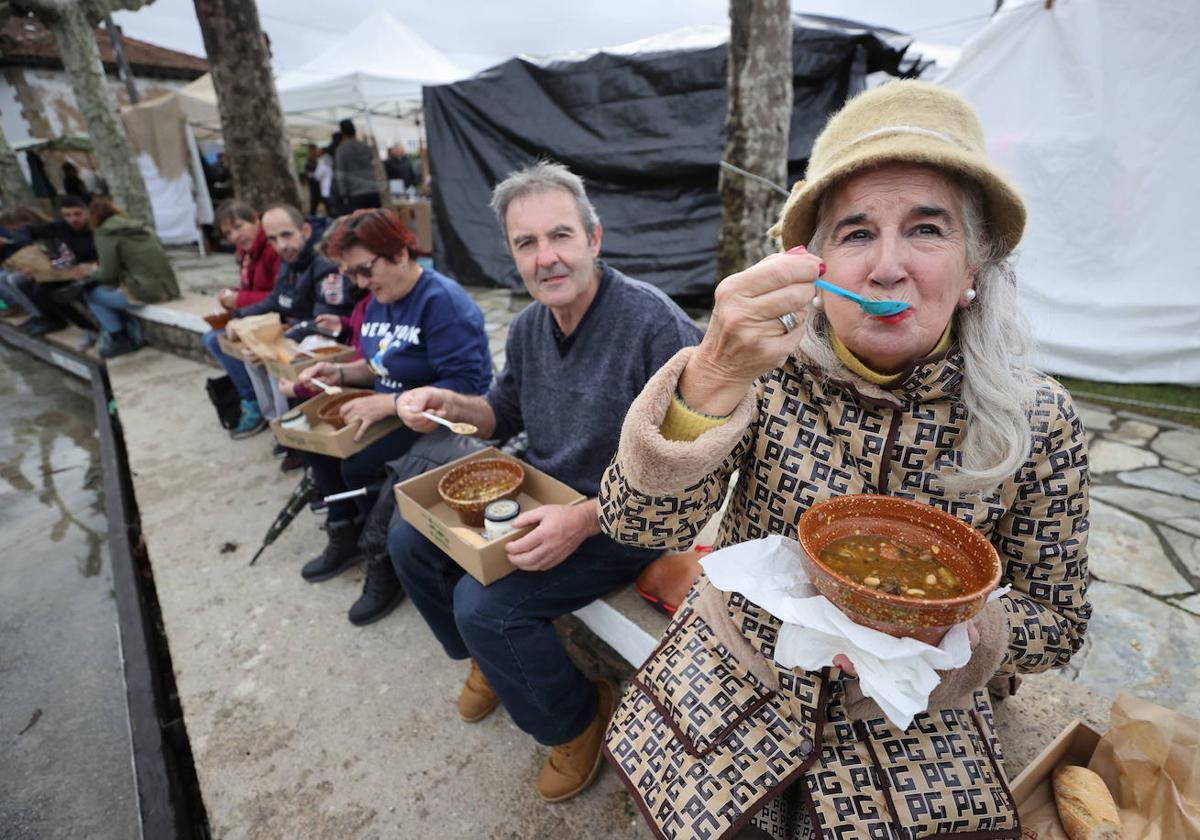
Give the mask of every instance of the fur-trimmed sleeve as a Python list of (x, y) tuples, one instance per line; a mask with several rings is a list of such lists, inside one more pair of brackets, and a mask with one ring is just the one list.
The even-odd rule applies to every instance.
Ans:
[(689, 547), (697, 534), (720, 507), (732, 473), (738, 468), (751, 446), (756, 404), (754, 389), (750, 389), (726, 422), (687, 442), (664, 439), (660, 429), (674, 395), (679, 378), (694, 348), (683, 348), (652, 377), (630, 407), (624, 422), (617, 454), (602, 478), (599, 496), (601, 528), (620, 543), (657, 548), (680, 549)]
[(1088, 459), (1085, 431), (1067, 392), (1052, 379), (1040, 391), (1031, 415), (1033, 442), (1031, 457), (1017, 476), (1017, 496), (991, 536), (1004, 568), (1001, 584), (1011, 581), (1012, 591), (1000, 600), (1007, 611), (1010, 635), (1007, 653), (997, 673), (1002, 676), (1018, 672), (1037, 672), (1065, 665), (1082, 644), (1092, 609), (1087, 597)]

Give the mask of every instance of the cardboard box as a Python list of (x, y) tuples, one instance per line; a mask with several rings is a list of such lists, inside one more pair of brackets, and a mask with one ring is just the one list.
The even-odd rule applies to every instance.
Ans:
[(300, 371), (319, 362), (346, 362), (352, 359), (355, 352), (353, 347), (339, 344), (339, 350), (312, 356), (306, 356), (286, 362), (275, 359), (267, 359), (263, 361), (269, 372), (277, 378), (283, 380), (295, 381), (298, 377)]
[[(311, 430), (286, 429), (279, 420), (271, 421), (270, 426), (279, 443), (287, 447), (343, 459), (355, 454), (401, 426), (400, 418), (393, 416), (372, 424), (360, 442), (353, 441), (358, 428), (358, 423), (335, 430), (331, 425), (318, 420), (317, 413), (321, 406), (332, 398), (329, 394), (321, 394), (308, 400), (299, 407), (308, 419)], [(361, 391), (373, 393), (364, 389), (347, 389), (343, 391)]]
[(1102, 735), (1076, 718), (1011, 782), (1010, 790), (1017, 805), (1018, 812), (1023, 820), (1032, 812), (1053, 800), (1052, 774), (1056, 767), (1067, 764), (1087, 766)]
[(412, 201), (396, 201), (394, 206), (397, 213), (406, 226), (411, 230), (418, 240), (418, 249), (424, 254), (432, 253), (433, 247), (432, 220), (432, 210), (430, 201), (416, 200)]
[(462, 524), (458, 514), (442, 501), (437, 490), (438, 481), (452, 469), (464, 463), (485, 458), (504, 458), (521, 464), (525, 471), (525, 479), (517, 499), (523, 512), (547, 504), (573, 504), (586, 500), (583, 495), (546, 474), (493, 448), (487, 448), (395, 485), (394, 491), (401, 516), (482, 584), (487, 585), (516, 570), (508, 561), (505, 545), (528, 532), (528, 528), (508, 533), (497, 539), (484, 543), (481, 530), (478, 541), (470, 539), (468, 532), (475, 531)]

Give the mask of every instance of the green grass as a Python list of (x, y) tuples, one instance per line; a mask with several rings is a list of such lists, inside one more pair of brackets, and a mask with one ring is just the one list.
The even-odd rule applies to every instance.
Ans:
[[(1104, 405), (1110, 408), (1166, 419), (1200, 428), (1200, 388), (1170, 384), (1129, 384), (1111, 383), (1057, 376), (1058, 380), (1077, 398)], [(1154, 406), (1124, 403), (1120, 400), (1135, 400), (1142, 403), (1154, 403)], [(1191, 411), (1173, 410), (1167, 406), (1193, 410)]]

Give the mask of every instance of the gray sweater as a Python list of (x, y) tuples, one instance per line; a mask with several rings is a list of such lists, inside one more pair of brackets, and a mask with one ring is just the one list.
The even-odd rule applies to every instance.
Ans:
[(663, 293), (651, 285), (632, 279), (601, 263), (602, 273), (598, 293), (578, 327), (560, 348), (559, 334), (550, 309), (539, 303), (530, 304), (511, 324), (506, 345), (506, 364), (487, 397), (497, 419), (496, 438), (503, 439), (524, 430), (528, 433), (529, 447), (524, 460), (589, 497), (597, 495), (601, 475), (615, 454), (625, 413), (652, 374), (681, 348), (698, 343), (701, 333), (686, 314)]

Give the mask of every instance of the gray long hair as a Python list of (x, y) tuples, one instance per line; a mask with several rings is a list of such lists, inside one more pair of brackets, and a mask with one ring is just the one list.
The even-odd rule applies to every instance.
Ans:
[[(967, 263), (976, 268), (974, 289), (978, 295), (968, 308), (955, 310), (954, 330), (964, 359), (962, 399), (966, 412), (966, 430), (957, 469), (942, 478), (950, 491), (988, 495), (1020, 469), (1031, 453), (1032, 440), (1028, 412), (1036, 392), (1036, 374), (1025, 362), (1033, 346), (1032, 329), (1018, 306), (1015, 275), (1010, 260), (988, 232), (982, 191), (972, 180), (952, 177), (961, 192)], [(800, 351), (827, 375), (841, 364), (829, 340), (829, 322), (823, 311), (809, 306)], [(818, 222), (808, 249), (820, 255), (829, 234), (832, 221), (825, 216), (827, 190), (817, 211)]]

